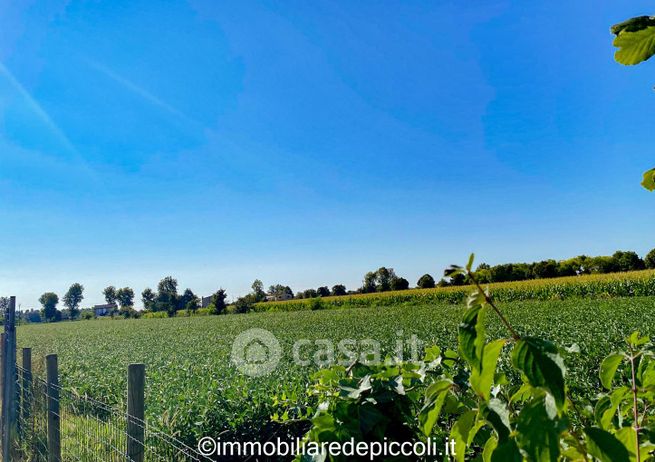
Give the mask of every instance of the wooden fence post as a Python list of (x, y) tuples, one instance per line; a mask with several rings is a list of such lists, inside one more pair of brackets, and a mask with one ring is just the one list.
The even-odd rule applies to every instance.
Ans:
[(51, 354), (46, 356), (47, 394), (48, 408), (47, 423), (48, 462), (61, 462), (60, 422), (59, 384), (58, 375), (58, 364), (57, 355)]
[(132, 462), (143, 462), (144, 458), (144, 439), (145, 435), (144, 408), (145, 364), (130, 364), (128, 367), (127, 412), (127, 458)]
[[(0, 335), (0, 396), (4, 398), (4, 374), (6, 347), (6, 336), (3, 331)], [(4, 417), (0, 409), (0, 440), (3, 440), (4, 436)]]
[(22, 380), (22, 404), (21, 408), (22, 414), (20, 420), (25, 423), (29, 423), (30, 419), (32, 394), (32, 365), (31, 348), (22, 348), (22, 365), (23, 369)]
[(12, 446), (16, 433), (16, 347), (15, 324), (15, 297), (11, 295), (5, 315), (5, 336), (3, 357), (4, 361), (3, 366), (3, 388), (2, 417), (3, 423), (2, 446), (3, 462), (10, 462)]

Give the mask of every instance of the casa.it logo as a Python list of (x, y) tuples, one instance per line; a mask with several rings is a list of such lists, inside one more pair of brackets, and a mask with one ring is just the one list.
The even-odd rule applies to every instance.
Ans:
[(282, 356), (282, 350), (278, 340), (270, 331), (259, 328), (253, 328), (239, 334), (235, 339), (232, 346), (231, 361), (242, 374), (252, 377), (261, 377), (269, 374), (275, 370)]

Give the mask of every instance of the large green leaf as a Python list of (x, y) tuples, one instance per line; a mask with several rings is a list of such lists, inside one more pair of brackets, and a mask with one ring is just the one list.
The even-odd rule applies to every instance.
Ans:
[(565, 395), (564, 368), (563, 361), (556, 346), (550, 342), (542, 339), (531, 337), (526, 337), (517, 342), (512, 352), (512, 360), (515, 367), (523, 372), (532, 386), (545, 388), (552, 394), (558, 407), (561, 408), (565, 402)]
[(514, 440), (509, 440), (505, 442), (498, 444), (494, 450), (491, 456), (491, 462), (522, 462), (523, 458)]
[(602, 384), (606, 389), (611, 389), (613, 380), (617, 369), (623, 360), (625, 358), (623, 354), (617, 353), (613, 353), (609, 355), (602, 361), (599, 372), (599, 376)]
[(642, 186), (650, 191), (654, 191), (655, 189), (655, 169), (651, 169), (651, 170), (646, 171), (643, 176)]
[(498, 358), (506, 341), (505, 339), (499, 339), (486, 344), (483, 349), (481, 368), (472, 370), (470, 380), (472, 388), (487, 401), (490, 397), (490, 392), (493, 384)]
[(484, 312), (481, 305), (474, 305), (465, 312), (462, 321), (459, 326), (458, 333), (459, 346), (462, 357), (468, 362), (473, 370), (480, 370), (482, 363), (482, 356), (485, 338), (485, 332), (483, 314)]
[(472, 410), (466, 412), (461, 415), (453, 426), (450, 435), (451, 439), (455, 441), (455, 460), (458, 462), (464, 462), (466, 454), (467, 443), (469, 440), (469, 433), (473, 427), (477, 413)]
[(611, 34), (618, 35), (623, 32), (632, 32), (641, 30), (646, 28), (650, 26), (655, 26), (655, 17), (647, 16), (639, 16), (627, 20), (612, 26), (611, 29)]
[(655, 25), (650, 25), (639, 30), (631, 31), (626, 28), (619, 33), (614, 40), (613, 45), (619, 49), (615, 54), (616, 61), (625, 65), (635, 65), (648, 59), (655, 54)]
[(630, 455), (627, 449), (615, 436), (608, 432), (599, 428), (593, 427), (589, 427), (584, 430), (587, 437), (587, 447), (591, 455), (602, 462), (629, 462)]
[(486, 403), (481, 404), (480, 412), (482, 416), (495, 431), (500, 443), (504, 443), (509, 437), (511, 431), (509, 419), (509, 411), (505, 403), (495, 398)]
[(426, 436), (430, 436), (433, 428), (437, 421), (449, 390), (452, 386), (452, 381), (444, 379), (430, 385), (426, 391), (426, 402), (419, 415), (419, 420), (421, 429)]
[[(632, 427), (623, 427), (615, 433), (616, 438), (625, 446), (628, 451), (630, 455), (630, 460), (635, 462), (636, 458), (636, 452), (637, 434), (636, 430)], [(642, 451), (647, 448), (642, 448), (640, 449), (641, 460), (646, 460), (648, 455), (648, 451)], [(645, 454), (641, 454), (643, 452)]]
[(528, 456), (528, 460), (538, 462), (557, 462), (560, 452), (560, 434), (566, 428), (558, 418), (556, 414), (552, 415), (542, 399), (531, 402), (522, 409), (517, 422), (517, 434), (516, 439), (519, 446)]

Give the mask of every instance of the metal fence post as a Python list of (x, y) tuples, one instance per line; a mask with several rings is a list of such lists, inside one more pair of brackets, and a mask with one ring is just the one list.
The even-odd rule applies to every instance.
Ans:
[(127, 413), (127, 456), (129, 461), (134, 462), (143, 462), (144, 458), (144, 439), (145, 435), (144, 408), (145, 364), (131, 364), (128, 366)]
[(61, 462), (60, 422), (59, 384), (58, 375), (58, 364), (57, 355), (51, 354), (46, 356), (47, 394), (48, 408), (47, 424), (48, 462)]
[(20, 420), (25, 424), (29, 424), (30, 419), (32, 392), (32, 365), (31, 348), (22, 348), (22, 365), (23, 369), (22, 378), (22, 382), (21, 413)]
[(3, 425), (2, 444), (3, 462), (10, 462), (12, 442), (16, 434), (16, 385), (15, 381), (16, 373), (16, 347), (15, 324), (15, 297), (11, 295), (5, 315), (5, 331), (3, 359), (4, 359), (3, 370), (3, 398), (2, 407)]

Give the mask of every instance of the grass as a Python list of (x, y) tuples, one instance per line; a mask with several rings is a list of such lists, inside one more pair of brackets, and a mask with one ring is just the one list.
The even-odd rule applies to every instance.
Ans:
[[(146, 410), (147, 418), (192, 444), (200, 435), (216, 435), (225, 430), (233, 437), (261, 438), (271, 431), (268, 422), (272, 411), (272, 396), (283, 392), (291, 399), (303, 404), (306, 385), (317, 366), (302, 366), (294, 364), (291, 353), (293, 344), (299, 339), (329, 339), (335, 343), (344, 339), (373, 339), (379, 341), (385, 354), (394, 351), (397, 340), (415, 335), (425, 343), (448, 347), (456, 346), (456, 332), (464, 306), (442, 303), (416, 306), (373, 307), (351, 310), (256, 313), (241, 315), (184, 318), (73, 322), (44, 325), (25, 325), (18, 328), (18, 346), (32, 346), (35, 368), (41, 374), (44, 355), (58, 353), (62, 385), (118, 406), (125, 401), (126, 371), (128, 363), (144, 362), (147, 369)], [(500, 304), (519, 332), (551, 339), (562, 347), (577, 343), (582, 352), (567, 359), (569, 385), (578, 393), (590, 395), (598, 389), (597, 370), (600, 359), (618, 345), (627, 334), (636, 329), (650, 335), (655, 334), (655, 297), (633, 297), (605, 300), (522, 301)], [(240, 374), (230, 362), (231, 343), (239, 333), (254, 327), (264, 328), (274, 333), (285, 351), (280, 365), (271, 376), (250, 379)], [(494, 317), (489, 317), (490, 335), (497, 337), (506, 335)], [(317, 350), (316, 346), (309, 346), (308, 354)]]

